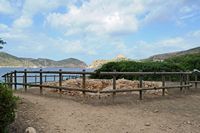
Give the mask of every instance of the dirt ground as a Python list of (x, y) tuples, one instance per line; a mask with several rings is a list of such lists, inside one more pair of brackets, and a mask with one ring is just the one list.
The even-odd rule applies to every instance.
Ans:
[(15, 133), (23, 133), (26, 127), (30, 126), (36, 128), (38, 133), (200, 133), (200, 87), (199, 90), (192, 89), (182, 92), (178, 89), (172, 90), (169, 91), (169, 95), (163, 97), (163, 96), (154, 95), (156, 96), (144, 95), (144, 100), (138, 100), (138, 95), (134, 94), (122, 95), (118, 94), (113, 100), (113, 96), (101, 98), (95, 97), (91, 98), (85, 97), (75, 97), (45, 94), (41, 96), (38, 88), (31, 88), (27, 93), (19, 91), (14, 94), (22, 99), (19, 102), (16, 121), (10, 126), (10, 132)]

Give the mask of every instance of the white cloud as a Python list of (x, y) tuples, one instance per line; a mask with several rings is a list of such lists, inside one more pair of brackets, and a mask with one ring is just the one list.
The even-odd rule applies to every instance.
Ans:
[(21, 17), (15, 20), (13, 24), (14, 27), (17, 28), (26, 28), (31, 26), (33, 22), (32, 23), (32, 19), (30, 19), (30, 18), (25, 16), (21, 16)]
[[(14, 4), (15, 6), (15, 8), (17, 8), (21, 9), (17, 15), (15, 13), (14, 18), (15, 20), (13, 22), (13, 28), (17, 28), (23, 30), (23, 28), (27, 28), (32, 26), (34, 20), (34, 16), (38, 14), (40, 14), (44, 16), (49, 12), (56, 9), (60, 6), (66, 6), (66, 8), (68, 4), (74, 2), (74, 0), (70, 1), (66, 0), (38, 0), (40, 1), (32, 0), (26, 0), (22, 2), (23, 1), (19, 0)], [(9, 4), (13, 4), (12, 2), (8, 2)], [(42, 23), (41, 21), (40, 23)]]
[(23, 15), (32, 16), (33, 16), (38, 13), (40, 13), (45, 14), (53, 10), (54, 10), (60, 6), (66, 6), (66, 8), (68, 4), (75, 3), (73, 2), (77, 0), (25, 0), (24, 3), (22, 11)]
[(185, 40), (183, 38), (179, 37), (175, 37), (175, 38), (168, 39), (157, 42), (156, 44), (161, 46), (162, 47), (179, 47), (184, 45), (185, 44)]
[(0, 3), (0, 13), (6, 14), (10, 14), (14, 12), (14, 10), (9, 1), (7, 0), (1, 0)]
[(0, 33), (0, 36), (6, 39), (7, 40), (15, 40), (15, 41), (27, 38), (27, 35), (24, 34), (20, 31), (8, 30), (10, 31), (6, 32)]
[(2, 33), (0, 33), (0, 37), (1, 37), (7, 41), (8, 43), (4, 49), (6, 51), (8, 46), (9, 47), (8, 52), (13, 53), (17, 52), (19, 56), (26, 56), (30, 57), (30, 55), (34, 56), (35, 57), (55, 58), (58, 56), (65, 55), (65, 56), (61, 58), (65, 58), (78, 55), (86, 56), (95, 55), (97, 50), (90, 46), (90, 44), (84, 43), (78, 40), (73, 40), (69, 41), (68, 39), (50, 37), (45, 34), (41, 33), (37, 33), (37, 36), (33, 33), (28, 32), (20, 30), (9, 30), (9, 31)]
[(152, 22), (171, 22), (175, 24), (182, 24), (187, 19), (193, 18), (199, 14), (199, 10), (198, 10), (200, 6), (196, 6), (194, 2), (184, 1), (185, 0), (178, 1), (170, 0), (166, 1), (162, 0), (152, 0), (146, 1), (140, 0), (142, 1), (136, 0), (118, 0), (112, 1), (104, 0), (98, 1), (100, 0), (93, 0), (88, 2), (84, 2), (82, 6), (78, 7), (72, 4), (68, 6), (69, 11), (65, 13), (53, 12), (49, 13), (46, 19), (45, 25), (50, 25), (54, 28), (58, 29), (63, 32), (67, 35), (80, 34), (94, 34), (98, 35), (113, 34), (129, 34), (138, 31), (138, 28), (144, 24), (148, 24)]
[(56, 1), (44, 0), (38, 0), (40, 1), (32, 0), (26, 0), (24, 3), (22, 12), (27, 15), (32, 16), (38, 12), (41, 11), (41, 12), (47, 10), (54, 8), (57, 6), (57, 2)]
[[(29, 51), (31, 53), (36, 53), (43, 52), (44, 51), (46, 47), (42, 45), (29, 45), (27, 48), (27, 45), (18, 45), (16, 48), (16, 50), (20, 51)], [(30, 49), (34, 50), (35, 51), (30, 51)], [(24, 52), (24, 53), (25, 53), (26, 52)]]
[(150, 43), (145, 41), (139, 41), (135, 42), (133, 47), (129, 49), (133, 55), (130, 57), (139, 59), (146, 58), (153, 55), (158, 54), (173, 52), (190, 49), (191, 48), (198, 47), (200, 42), (195, 39), (197, 41), (194, 41), (194, 37), (188, 37), (187, 34), (181, 37), (168, 38), (156, 41)]
[(53, 39), (54, 45), (58, 50), (58, 51), (62, 51), (62, 53), (69, 54), (81, 54), (89, 56), (90, 55), (94, 55), (98, 54), (96, 52), (98, 51), (95, 51), (99, 48), (95, 47), (91, 47), (93, 46), (88, 42), (91, 40), (85, 40), (84, 42), (79, 40), (74, 40), (70, 41), (66, 39), (61, 38), (59, 39)]
[(80, 41), (70, 41), (61, 39), (57, 42), (59, 43), (56, 43), (57, 47), (60, 47), (60, 49), (63, 53), (70, 54), (83, 53), (84, 51), (84, 50), (83, 46)]
[(64, 30), (68, 36), (68, 34), (75, 34), (81, 32), (85, 32), (98, 34), (102, 34), (109, 33), (107, 34), (133, 32), (137, 31), (138, 27), (138, 21), (136, 18), (136, 14), (140, 13), (143, 9), (143, 7), (141, 3), (135, 0), (129, 0), (125, 2), (122, 0), (118, 0), (114, 2), (112, 1), (102, 1), (94, 0), (89, 2), (85, 2), (81, 7), (77, 7), (73, 5), (69, 6), (69, 12), (65, 13), (66, 14), (58, 13), (51, 13), (47, 16), (46, 23), (51, 25), (53, 27)]
[(196, 37), (200, 38), (200, 30), (195, 30), (197, 31), (193, 31), (188, 34), (189, 37)]
[(8, 31), (9, 27), (7, 25), (0, 23), (0, 31), (3, 32)]

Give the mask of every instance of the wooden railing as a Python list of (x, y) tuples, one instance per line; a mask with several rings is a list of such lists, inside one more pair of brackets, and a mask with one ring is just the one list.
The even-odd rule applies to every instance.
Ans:
[[(190, 83), (194, 83), (196, 89), (197, 89), (197, 85), (200, 81), (198, 81), (198, 76), (200, 73), (198, 72), (115, 72), (117, 71), (109, 72), (98, 72), (100, 73), (92, 72), (88, 72), (84, 70), (82, 71), (62, 71), (61, 69), (58, 71), (42, 71), (42, 69), (39, 70), (41, 71), (27, 71), (26, 69), (23, 71), (16, 71), (8, 73), (2, 76), (4, 79), (6, 84), (8, 84), (12, 89), (13, 87), (16, 91), (18, 85), (22, 85), (25, 90), (26, 93), (28, 86), (33, 87), (38, 87), (40, 88), (40, 92), (42, 95), (43, 88), (50, 88), (59, 89), (60, 91), (64, 90), (73, 91), (80, 91), (85, 95), (86, 92), (102, 94), (100, 93), (112, 93), (115, 97), (116, 93), (138, 91), (139, 93), (139, 98), (143, 100), (143, 91), (150, 90), (162, 90), (162, 94), (164, 97), (165, 93), (165, 89), (169, 89), (180, 88), (180, 92), (184, 89), (189, 89), (193, 85)], [(94, 74), (112, 76), (113, 84), (113, 89), (111, 90), (91, 90), (86, 88), (86, 85), (87, 75), (92, 75)], [(121, 75), (128, 76), (135, 76), (139, 77), (139, 88), (131, 89), (116, 89), (116, 82), (117, 76), (123, 76)], [(161, 87), (157, 87), (145, 88), (143, 85), (143, 78), (144, 76), (148, 76), (151, 75), (156, 75), (161, 76), (162, 85)], [(82, 88), (71, 88), (62, 86), (62, 82), (64, 79), (64, 77), (73, 78), (82, 78)], [(169, 77), (178, 76), (179, 78), (180, 85), (166, 86), (166, 76), (171, 76)], [(47, 80), (48, 77), (54, 78), (53, 82), (57, 80), (55, 80), (56, 76), (58, 78), (59, 86), (54, 86), (46, 85), (42, 84), (49, 81)], [(35, 78), (35, 82), (28, 82), (28, 78)], [(22, 82), (18, 82), (18, 78), (23, 78)], [(192, 76), (195, 80), (193, 81), (189, 81)], [(38, 79), (39, 77), (39, 83), (38, 81), (37, 83)]]

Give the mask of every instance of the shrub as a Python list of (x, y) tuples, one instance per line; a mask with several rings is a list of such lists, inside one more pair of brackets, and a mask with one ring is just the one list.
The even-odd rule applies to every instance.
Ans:
[(11, 89), (6, 85), (2, 83), (0, 83), (0, 133), (5, 133), (9, 132), (7, 130), (8, 125), (12, 123), (14, 121), (15, 117), (15, 111), (17, 104), (16, 105), (17, 99), (17, 97), (13, 96), (13, 93)]
[(186, 71), (192, 71), (194, 69), (199, 69), (200, 67), (200, 53), (196, 53), (198, 54), (191, 54), (179, 56), (167, 59), (167, 60), (164, 61), (167, 62), (171, 64), (176, 64), (181, 66), (185, 68)]
[[(119, 72), (137, 72), (141, 71), (146, 72), (160, 72), (165, 71), (169, 72), (178, 71), (184, 71), (184, 68), (177, 64), (170, 63), (166, 62), (144, 62), (126, 61), (120, 61), (118, 62), (110, 62), (105, 64), (100, 68), (96, 70), (97, 74), (93, 75), (91, 75), (91, 78), (101, 78), (110, 79), (113, 77), (111, 76), (103, 75), (99, 75), (98, 72), (103, 72), (101, 71), (107, 72), (111, 72), (114, 70), (118, 71)], [(155, 75), (147, 75), (149, 76), (144, 76), (144, 80), (161, 80), (161, 76)], [(138, 76), (129, 76), (121, 75), (116, 78), (123, 78), (131, 80), (138, 79)]]

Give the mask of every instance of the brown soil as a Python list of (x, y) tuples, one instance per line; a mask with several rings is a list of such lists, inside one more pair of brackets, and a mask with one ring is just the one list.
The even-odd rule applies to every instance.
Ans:
[(40, 133), (111, 133), (199, 133), (200, 129), (200, 90), (193, 89), (182, 92), (177, 89), (169, 92), (169, 95), (163, 97), (156, 95), (144, 95), (144, 100), (138, 100), (138, 95), (134, 94), (122, 95), (118, 94), (113, 100), (112, 96), (99, 99), (98, 97), (73, 97), (56, 94), (49, 94), (39, 95), (39, 88), (31, 88), (27, 93), (23, 92), (16, 92), (15, 95), (20, 97), (21, 99), (18, 106), (17, 119), (10, 127), (12, 133), (23, 133), (26, 127), (31, 126), (35, 128)]

